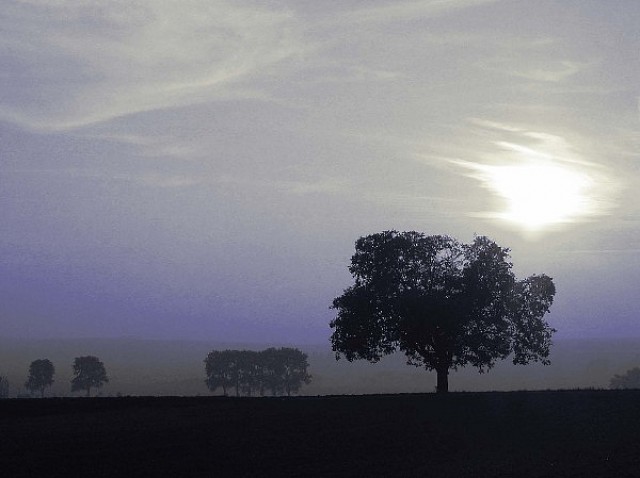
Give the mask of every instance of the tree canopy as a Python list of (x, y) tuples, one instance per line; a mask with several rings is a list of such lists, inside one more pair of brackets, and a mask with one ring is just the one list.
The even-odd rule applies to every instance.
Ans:
[(40, 392), (41, 397), (44, 397), (45, 389), (53, 384), (53, 378), (55, 371), (53, 363), (47, 359), (39, 359), (31, 362), (29, 369), (29, 375), (27, 380), (25, 383), (25, 387), (32, 392)]
[(204, 361), (205, 365), (205, 372), (207, 377), (205, 380), (207, 387), (212, 391), (222, 388), (224, 394), (226, 397), (228, 388), (234, 385), (234, 379), (232, 369), (232, 356), (228, 350), (222, 351), (214, 350), (209, 353)]
[(71, 381), (72, 384), (71, 391), (86, 390), (87, 396), (90, 397), (91, 388), (99, 388), (109, 381), (104, 365), (96, 356), (83, 356), (74, 358), (73, 370), (74, 376)]
[(332, 302), (338, 316), (329, 323), (333, 331), (330, 341), (338, 359), (342, 354), (350, 361), (362, 358), (376, 363), (385, 355), (400, 351), (405, 353), (409, 364), (437, 371), (437, 392), (448, 392), (448, 371), (470, 364), (483, 372), (493, 367), (497, 361), (512, 355), (514, 364), (526, 364), (534, 360), (547, 364), (553, 330), (543, 318), (554, 301), (555, 287), (551, 278), (543, 274), (531, 276), (519, 281), (514, 277), (508, 249), (501, 247), (485, 236), (477, 236), (471, 244), (464, 244), (446, 235), (428, 235), (418, 232), (399, 232), (393, 230), (362, 237), (357, 240), (349, 269), (354, 279), (354, 284)]

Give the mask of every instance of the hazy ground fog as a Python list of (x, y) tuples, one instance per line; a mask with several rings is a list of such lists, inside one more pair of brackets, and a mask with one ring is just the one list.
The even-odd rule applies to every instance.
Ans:
[[(104, 362), (110, 381), (99, 393), (104, 396), (117, 395), (207, 395), (203, 361), (211, 349), (263, 349), (269, 346), (292, 345), (296, 344), (255, 344), (144, 340), (127, 338), (123, 339), (24, 340), (0, 339), (0, 374), (7, 376), (10, 383), (10, 397), (25, 392), (24, 385), (31, 361), (41, 358), (49, 358), (56, 366), (55, 383), (47, 392), (47, 396), (69, 396), (73, 358), (82, 355), (96, 355)], [(450, 383), (452, 391), (526, 390), (577, 388), (608, 388), (610, 378), (640, 364), (640, 339), (614, 340), (558, 340), (552, 349), (552, 365), (546, 367), (538, 364), (514, 366), (508, 361), (499, 364), (488, 373), (480, 374), (472, 367), (451, 374)], [(301, 395), (433, 392), (435, 385), (435, 374), (405, 364), (404, 355), (391, 356), (379, 363), (336, 361), (329, 345), (299, 346), (309, 356), (310, 372), (313, 376), (312, 384), (302, 387)]]

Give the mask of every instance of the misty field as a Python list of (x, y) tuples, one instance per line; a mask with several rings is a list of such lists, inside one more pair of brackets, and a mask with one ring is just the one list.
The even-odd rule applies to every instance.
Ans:
[(0, 453), (3, 476), (284, 476), (353, 477), (378, 476), (529, 477), (640, 476), (640, 391), (552, 391), (544, 392), (507, 392), (393, 395), (275, 398), (169, 397), (78, 398), (11, 400), (0, 401)]

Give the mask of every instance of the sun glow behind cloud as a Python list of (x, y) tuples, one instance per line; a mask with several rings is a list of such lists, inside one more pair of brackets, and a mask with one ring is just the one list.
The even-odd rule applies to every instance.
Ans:
[(592, 217), (604, 214), (610, 208), (613, 185), (602, 169), (577, 154), (564, 138), (548, 134), (525, 131), (518, 128), (491, 127), (516, 137), (516, 141), (494, 141), (492, 145), (498, 152), (488, 153), (478, 162), (454, 160), (453, 163), (470, 171), (467, 175), (481, 181), (482, 185), (500, 199), (503, 206), (497, 211), (474, 213), (474, 216), (486, 217), (510, 224), (525, 232), (537, 232), (572, 223), (582, 222)]
[(525, 164), (521, 165), (495, 166), (475, 165), (480, 177), (488, 188), (506, 201), (506, 210), (493, 214), (497, 218), (516, 224), (526, 230), (539, 230), (554, 225), (575, 221), (592, 214), (596, 208), (590, 195), (594, 182), (590, 175), (553, 164)]

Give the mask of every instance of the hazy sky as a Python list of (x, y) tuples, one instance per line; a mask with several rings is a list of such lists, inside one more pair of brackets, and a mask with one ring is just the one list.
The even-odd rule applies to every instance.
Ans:
[(307, 343), (328, 340), (331, 300), (352, 282), (347, 268), (357, 237), (391, 228), (452, 235), (467, 243), (481, 233), (510, 248), (518, 277), (545, 272), (554, 278), (558, 293), (549, 319), (560, 337), (640, 336), (640, 1), (634, 0), (433, 0), (426, 1), (276, 0), (269, 2), (194, 0), (3, 0), (0, 21), (0, 335), (12, 337), (100, 337), (123, 336)]

